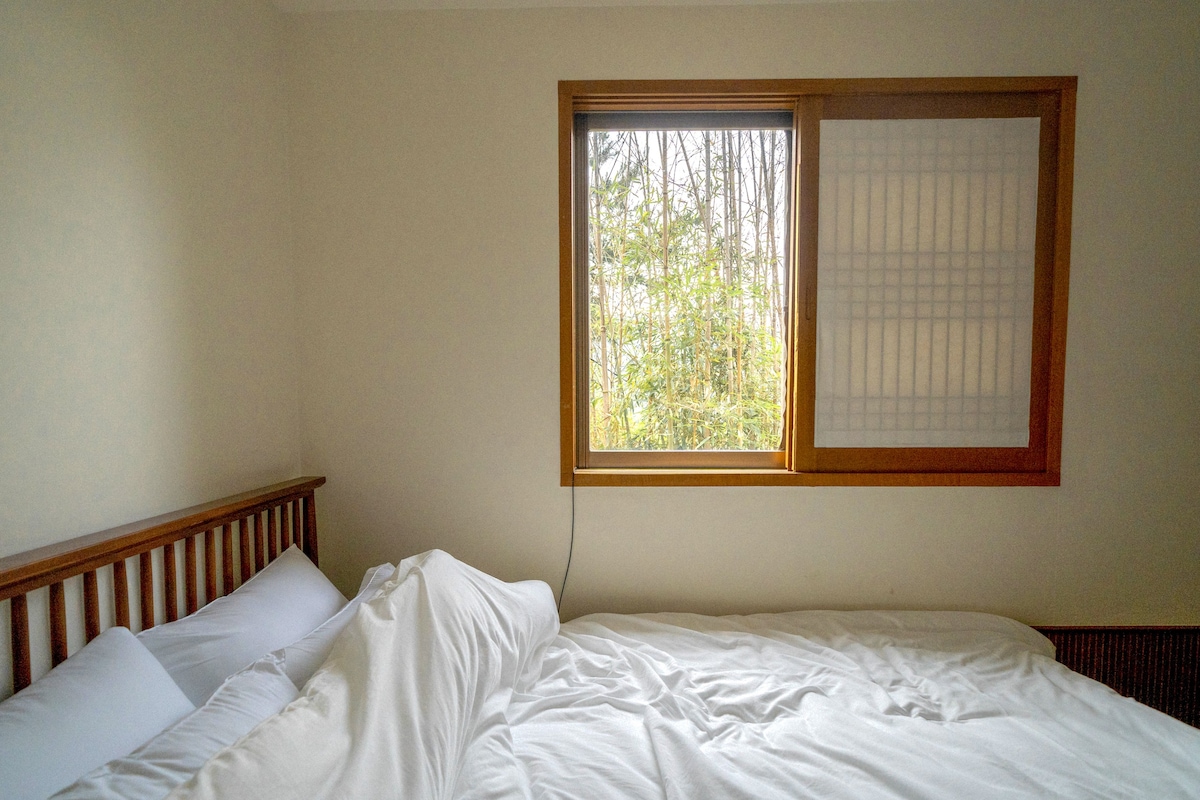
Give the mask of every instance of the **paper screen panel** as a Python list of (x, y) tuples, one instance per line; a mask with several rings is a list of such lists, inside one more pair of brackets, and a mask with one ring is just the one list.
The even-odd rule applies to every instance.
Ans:
[(821, 122), (815, 446), (820, 447), (1023, 447), (1028, 446), (1035, 234), (1040, 122), (1037, 118), (873, 120), (825, 120)]

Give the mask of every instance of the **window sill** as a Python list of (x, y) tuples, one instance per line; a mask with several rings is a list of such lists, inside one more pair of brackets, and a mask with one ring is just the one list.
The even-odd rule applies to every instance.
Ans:
[(660, 487), (687, 486), (991, 486), (1060, 486), (1060, 475), (1056, 472), (956, 473), (832, 473), (792, 472), (780, 469), (576, 469), (571, 473), (563, 474), (562, 486), (637, 486)]

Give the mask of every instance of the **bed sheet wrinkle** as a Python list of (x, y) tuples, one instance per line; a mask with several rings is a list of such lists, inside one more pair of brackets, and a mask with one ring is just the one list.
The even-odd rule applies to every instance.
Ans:
[(528, 771), (533, 797), (542, 800), (667, 800), (661, 784), (662, 769), (654, 757), (643, 716), (618, 711), (611, 707), (593, 706), (566, 712), (551, 710), (526, 723), (512, 726), (514, 749)]
[[(565, 624), (546, 655), (540, 683), (515, 699), (509, 713), (516, 755), (527, 764), (534, 798), (593, 798), (600, 800), (728, 800), (819, 797), (825, 800), (935, 800), (1043, 798), (1200, 798), (1200, 733), (1059, 666), (1045, 638), (1013, 621), (975, 613), (798, 612), (773, 616), (713, 619), (689, 615), (597, 615)], [(640, 666), (619, 678), (613, 672), (635, 664)], [(596, 742), (596, 747), (564, 745), (570, 742)]]
[[(537, 663), (559, 627), (551, 591), (541, 582), (504, 583), (467, 566), (438, 550), (404, 560), (376, 598), (363, 603), (297, 701), (209, 761), (173, 798), (414, 798), (437, 800), (521, 797), (521, 766), (505, 754), (510, 735), (504, 715), (512, 690)], [(508, 771), (498, 777), (486, 764)]]

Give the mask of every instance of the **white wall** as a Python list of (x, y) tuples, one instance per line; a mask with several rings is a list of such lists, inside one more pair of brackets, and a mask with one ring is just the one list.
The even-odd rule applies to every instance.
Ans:
[(0, 556), (291, 477), (300, 469), (296, 300), (290, 250), (281, 16), (265, 2), (0, 2)]
[(365, 565), (437, 546), (504, 578), (562, 579), (571, 525), (571, 489), (558, 487), (556, 82), (560, 79), (1072, 74), (1080, 77), (1063, 473), (1059, 488), (877, 488), (581, 489), (576, 492), (576, 545), (563, 616), (598, 610), (686, 609), (723, 612), (805, 607), (906, 607), (986, 609), (1040, 624), (1200, 623), (1200, 493), (1200, 314), (1200, 222), (1192, 204), (1200, 155), (1200, 6), (1192, 2), (994, 2), (415, 12), (286, 15), (293, 176), (302, 327), (304, 469), (331, 478), (320, 498), (323, 564), (346, 586)]
[(822, 606), (958, 607), (1000, 611), (1034, 623), (1200, 623), (1200, 494), (1200, 268), (1200, 222), (1192, 207), (1200, 150), (1200, 6), (1190, 2), (913, 2), (722, 8), (584, 9), (284, 15), (259, 2), (0, 2), (0, 556), (304, 472), (330, 476), (319, 496), (323, 563), (346, 589), (367, 564), (438, 546), (502, 577), (561, 581), (571, 528), (571, 491), (558, 486), (556, 81), (566, 78), (799, 77), (1074, 73), (1081, 77), (1062, 488), (1041, 489), (587, 489), (576, 492), (576, 548), (563, 616), (599, 609), (735, 611)]

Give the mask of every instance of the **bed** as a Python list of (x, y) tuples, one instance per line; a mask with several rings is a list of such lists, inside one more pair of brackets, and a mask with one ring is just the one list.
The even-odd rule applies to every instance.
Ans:
[[(1049, 638), (1003, 617), (968, 612), (801, 612), (717, 618), (686, 614), (590, 615), (560, 625), (552, 593), (541, 581), (504, 583), (437, 550), (374, 566), (349, 600), (318, 574), (314, 492), (323, 478), (292, 481), (38, 552), (0, 560), (0, 599), (10, 598), (16, 694), (0, 705), (0, 796), (260, 798), (265, 797), (541, 798), (731, 798), (1200, 797), (1200, 731), (1058, 664)], [(48, 594), (50, 671), (34, 681), (28, 593)], [(69, 602), (78, 581), (85, 646), (70, 648)], [(121, 596), (136, 570), (138, 591)]]

